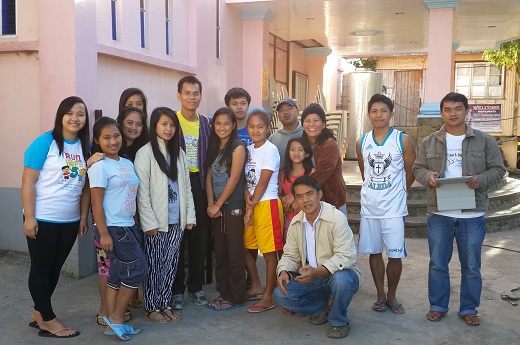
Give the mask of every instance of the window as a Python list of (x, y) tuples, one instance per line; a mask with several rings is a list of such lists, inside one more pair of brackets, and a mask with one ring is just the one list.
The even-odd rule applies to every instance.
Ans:
[(0, 10), (1, 14), (0, 21), (0, 35), (16, 35), (16, 0), (1, 0)]
[(111, 9), (112, 29), (112, 40), (117, 41), (118, 39), (118, 7), (117, 0), (111, 0)]
[(455, 91), (466, 95), (468, 99), (476, 99), (480, 98), (484, 99), (497, 98), (503, 98), (504, 84), (504, 68), (496, 68), (493, 64), (486, 62), (477, 62), (473, 63), (456, 63), (455, 80)]
[(165, 19), (166, 39), (166, 52), (167, 56), (172, 54), (171, 49), (171, 6), (170, 0), (165, 0)]
[(269, 70), (270, 74), (274, 76), (276, 83), (276, 89), (278, 93), (283, 88), (288, 88), (288, 72), (289, 50), (289, 42), (282, 39), (270, 33), (269, 36)]
[(221, 57), (221, 18), (220, 8), (221, 4), (220, 0), (216, 0), (216, 56), (219, 60)]
[(140, 0), (140, 14), (141, 42), (141, 46), (142, 48), (146, 48), (146, 10), (145, 5), (146, 7), (146, 1), (144, 0)]

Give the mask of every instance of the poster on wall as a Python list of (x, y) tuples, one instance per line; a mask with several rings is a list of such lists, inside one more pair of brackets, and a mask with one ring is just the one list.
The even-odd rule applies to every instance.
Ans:
[(472, 128), (480, 130), (486, 132), (501, 132), (501, 104), (469, 104), (469, 111), (466, 120)]

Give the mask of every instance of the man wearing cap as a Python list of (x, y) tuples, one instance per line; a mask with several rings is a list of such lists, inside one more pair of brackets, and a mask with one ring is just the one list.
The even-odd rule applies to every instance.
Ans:
[(267, 139), (276, 146), (280, 155), (280, 169), (282, 169), (284, 165), (285, 151), (289, 140), (296, 137), (301, 137), (303, 130), (298, 118), (298, 108), (294, 100), (287, 98), (280, 101), (277, 106), (278, 117), (284, 128), (279, 129)]

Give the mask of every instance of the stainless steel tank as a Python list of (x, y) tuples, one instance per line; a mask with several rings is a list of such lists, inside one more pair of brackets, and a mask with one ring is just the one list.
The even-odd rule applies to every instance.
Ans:
[(381, 93), (382, 87), (382, 74), (377, 72), (367, 71), (357, 71), (343, 75), (342, 108), (349, 111), (347, 122), (347, 128), (348, 146), (346, 156), (347, 159), (357, 159), (355, 144), (357, 139), (365, 132), (371, 131), (372, 127), (367, 115), (367, 103), (374, 94)]

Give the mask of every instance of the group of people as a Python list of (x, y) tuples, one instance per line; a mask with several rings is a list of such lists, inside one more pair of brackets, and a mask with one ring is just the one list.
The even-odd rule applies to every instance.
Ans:
[[(470, 128), (463, 119), (469, 108), (465, 96), (450, 92), (441, 103), (441, 113), (446, 125), (423, 141), (417, 154), (411, 138), (390, 126), (394, 103), (384, 95), (375, 95), (368, 104), (368, 116), (375, 129), (358, 139), (356, 146), (362, 177), (360, 237), (358, 251), (347, 220), (346, 195), (341, 156), (332, 132), (327, 128), (325, 111), (317, 104), (308, 105), (301, 113), (293, 99), (283, 99), (276, 107), (282, 127), (270, 136), (270, 118), (262, 109), (248, 113), (251, 97), (243, 88), (232, 88), (224, 98), (226, 106), (218, 109), (210, 120), (196, 111), (202, 99), (202, 83), (190, 75), (179, 80), (177, 94), (182, 110), (159, 107), (152, 111), (148, 127), (147, 99), (142, 91), (132, 87), (121, 94), (118, 118), (101, 117), (94, 123), (90, 148), (88, 112), (85, 103), (78, 97), (65, 98), (58, 108), (54, 129), (38, 137), (25, 152), (22, 185), (24, 225), (31, 261), (28, 287), (34, 302), (31, 326), (38, 329), (41, 337), (73, 337), (80, 334), (57, 319), (50, 302), (62, 267), (77, 237), (86, 234), (90, 207), (98, 261), (100, 306), (97, 323), (105, 328), (105, 333), (127, 341), (142, 330), (126, 324), (133, 317), (127, 306), (144, 307), (146, 319), (160, 324), (182, 319), (180, 312), (185, 307), (184, 292), (193, 303), (218, 311), (235, 309), (249, 300), (256, 300), (246, 311), (257, 314), (274, 308), (277, 301), (286, 315), (310, 315), (309, 322), (319, 325), (330, 322), (329, 338), (343, 338), (349, 333), (348, 306), (363, 282), (363, 274), (357, 264), (357, 252), (370, 255), (370, 267), (378, 295), (372, 310), (405, 313), (405, 307), (397, 301), (396, 292), (402, 268), (401, 258), (407, 256), (404, 238), (404, 218), (407, 214), (406, 195), (415, 178), (428, 189), (428, 234), (430, 249), (429, 293), (431, 309), (426, 318), (438, 322), (449, 309), (449, 265), (453, 236), (457, 239), (462, 267), (461, 306), (459, 313), (467, 323), (476, 326), (481, 287), (480, 248), (486, 230), (483, 214), (487, 206), (486, 188), (498, 182), (505, 172), (497, 144), (489, 135)], [(476, 190), (477, 209), (437, 212), (435, 190), (439, 185), (434, 178), (473, 175), (468, 187)], [(204, 267), (212, 230), (214, 242), (217, 298), (208, 300), (203, 291)], [(260, 280), (256, 263), (259, 250), (266, 262), (265, 287)], [(389, 261), (385, 268), (382, 253), (385, 249)], [(138, 295), (138, 287), (143, 286), (143, 302)], [(188, 278), (184, 269), (187, 249)], [(389, 286), (385, 293), (385, 271)]]

